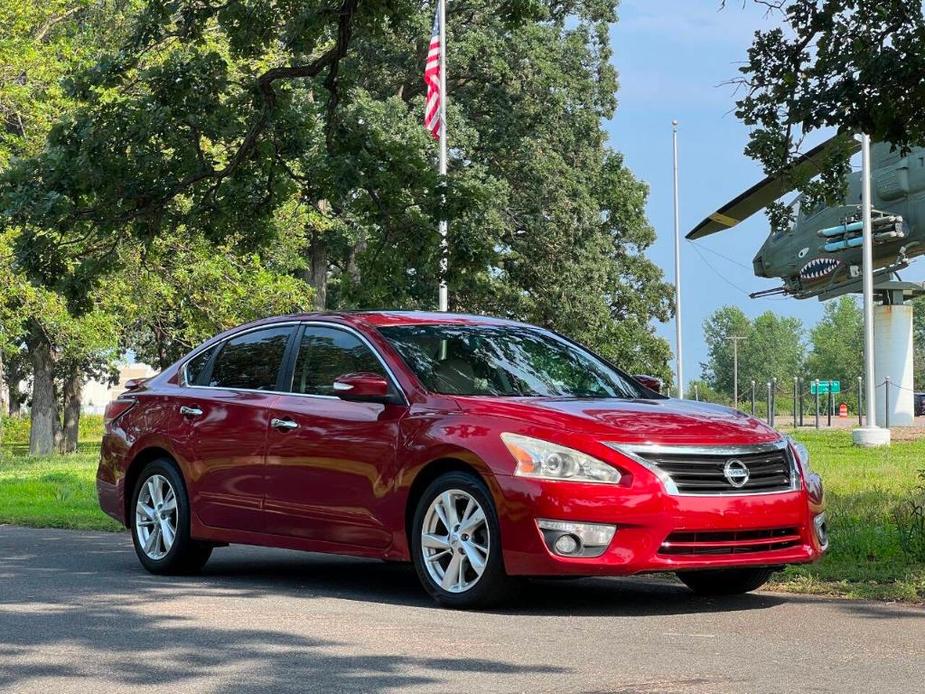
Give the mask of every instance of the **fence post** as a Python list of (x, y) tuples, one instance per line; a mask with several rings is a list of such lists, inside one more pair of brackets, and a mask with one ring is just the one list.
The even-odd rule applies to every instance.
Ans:
[(859, 427), (863, 427), (862, 412), (863, 414), (863, 377), (859, 375), (858, 379), (858, 423)]
[(803, 381), (802, 377), (798, 377), (799, 389), (799, 417), (800, 427), (804, 426), (804, 400), (803, 385)]
[(699, 384), (694, 384), (695, 401), (699, 402)]
[(793, 402), (793, 409), (792, 413), (793, 427), (797, 429), (797, 406), (798, 384), (798, 378), (794, 376), (793, 383), (794, 381)]
[(815, 428), (818, 430), (820, 427), (819, 395), (819, 379), (815, 379), (814, 383), (815, 387)]
[(754, 418), (756, 407), (756, 383), (753, 378), (751, 381), (751, 414)]
[(890, 429), (890, 390), (891, 380), (888, 375), (885, 380), (885, 428)]
[(832, 422), (833, 396), (832, 389), (832, 380), (829, 381), (828, 395), (827, 418), (827, 426), (831, 428)]

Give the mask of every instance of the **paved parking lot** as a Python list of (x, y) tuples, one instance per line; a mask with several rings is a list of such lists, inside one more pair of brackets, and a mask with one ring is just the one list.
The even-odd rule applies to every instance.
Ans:
[(0, 526), (0, 689), (14, 692), (197, 691), (650, 692), (925, 692), (925, 609), (764, 593), (724, 600), (698, 599), (670, 580), (646, 578), (531, 583), (515, 605), (490, 613), (459, 613), (436, 608), (422, 594), (407, 566), (244, 547), (217, 550), (203, 577), (166, 579), (149, 576), (138, 567), (127, 535), (26, 529)]

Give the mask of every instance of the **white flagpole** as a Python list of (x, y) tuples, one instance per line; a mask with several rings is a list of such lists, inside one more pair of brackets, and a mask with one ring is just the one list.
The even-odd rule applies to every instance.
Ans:
[[(440, 60), (440, 126), (439, 149), (439, 173), (444, 184), (447, 171), (447, 136), (446, 105), (447, 101), (446, 78), (447, 60), (446, 62), (445, 0), (438, 0), (439, 6)], [(448, 291), (447, 282), (448, 258), (447, 220), (442, 218), (439, 223), (440, 245), (440, 274), (439, 297), (439, 311), (444, 312), (448, 311)]]
[(678, 167), (678, 121), (674, 119), (672, 123), (673, 131), (673, 165), (674, 199), (675, 262), (675, 285), (676, 339), (676, 358), (677, 390), (679, 399), (684, 399), (684, 378), (683, 374), (681, 304), (681, 280), (679, 202)]

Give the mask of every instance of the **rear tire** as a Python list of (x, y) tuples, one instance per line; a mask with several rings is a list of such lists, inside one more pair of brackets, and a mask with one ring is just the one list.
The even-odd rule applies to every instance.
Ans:
[(189, 574), (199, 572), (209, 559), (213, 548), (211, 544), (196, 541), (190, 538), (190, 506), (184, 482), (174, 462), (167, 458), (158, 458), (146, 464), (137, 479), (129, 511), (134, 548), (139, 560), (146, 570), (154, 574)]
[(441, 476), (428, 486), (418, 501), (411, 529), (411, 544), (412, 560), (418, 577), (425, 590), (442, 606), (458, 609), (484, 608), (501, 603), (510, 597), (516, 582), (506, 574), (503, 564), (500, 528), (492, 498), (484, 483), (475, 475), (463, 472), (451, 472)]
[(772, 568), (761, 567), (759, 568), (727, 569), (681, 572), (677, 573), (678, 578), (689, 588), (698, 595), (718, 596), (743, 594), (756, 590), (765, 584), (774, 572)]

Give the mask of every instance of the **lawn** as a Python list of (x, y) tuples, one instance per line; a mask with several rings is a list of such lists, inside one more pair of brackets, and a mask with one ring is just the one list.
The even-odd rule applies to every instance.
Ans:
[(909, 441), (897, 441), (887, 449), (860, 449), (852, 446), (850, 431), (814, 431), (795, 432), (795, 437), (809, 447), (812, 467), (822, 475), (825, 484), (831, 541), (830, 550), (820, 563), (803, 567), (791, 567), (776, 576), (775, 588), (796, 592), (919, 602), (925, 602), (925, 556), (911, 557), (902, 548), (894, 510), (912, 497), (925, 502), (925, 491), (916, 488), (922, 483), (917, 472), (925, 468), (925, 437)]
[[(925, 502), (925, 491), (917, 490), (919, 469), (925, 468), (925, 439), (897, 442), (888, 449), (863, 450), (852, 447), (849, 431), (801, 431), (797, 436), (811, 451), (812, 465), (825, 479), (832, 549), (820, 563), (804, 567), (791, 567), (776, 576), (772, 588), (785, 591), (925, 603), (925, 555), (914, 559), (903, 548), (893, 510), (914, 496)], [(78, 454), (69, 457), (29, 458), (20, 449), (0, 448), (0, 523), (46, 527), (118, 530), (120, 526), (99, 511), (94, 484), (98, 448), (86, 443)]]
[(83, 444), (77, 454), (44, 458), (28, 457), (20, 447), (5, 447), (0, 450), (0, 524), (12, 524), (39, 527), (104, 530), (121, 530), (120, 525), (101, 512), (97, 501), (95, 480), (99, 451), (98, 444)]

